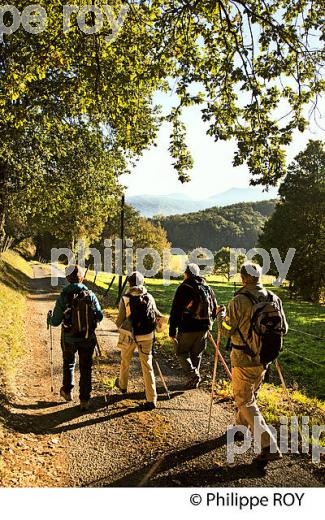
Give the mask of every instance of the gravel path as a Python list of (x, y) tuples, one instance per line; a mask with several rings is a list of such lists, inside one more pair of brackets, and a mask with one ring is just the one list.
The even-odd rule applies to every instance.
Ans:
[[(203, 388), (184, 392), (182, 388), (183, 380), (179, 369), (172, 368), (168, 359), (159, 352), (158, 358), (171, 393), (169, 401), (158, 377), (158, 408), (151, 412), (139, 412), (139, 405), (145, 398), (138, 356), (134, 356), (131, 369), (130, 393), (124, 397), (117, 391), (110, 391), (105, 402), (103, 382), (118, 375), (119, 357), (116, 326), (106, 317), (97, 332), (103, 357), (95, 359), (94, 376), (94, 391), (89, 412), (80, 413), (78, 400), (68, 404), (62, 402), (58, 395), (61, 379), (61, 354), (59, 346), (59, 328), (54, 331), (55, 350), (54, 355), (55, 393), (50, 392), (48, 353), (48, 332), (45, 326), (47, 312), (52, 306), (58, 294), (50, 288), (48, 273), (42, 266), (36, 265), (34, 269), (35, 280), (29, 302), (28, 344), (26, 348), (26, 357), (17, 378), (17, 395), (11, 406), (11, 414), (8, 422), (18, 441), (24, 444), (23, 450), (16, 446), (13, 455), (23, 454), (7, 486), (72, 486), (76, 487), (145, 486), (175, 487), (180, 486), (256, 487), (261, 486), (322, 486), (324, 481), (320, 472), (312, 466), (307, 458), (286, 455), (282, 461), (271, 463), (265, 468), (252, 463), (253, 455), (250, 451), (230, 465), (226, 461), (226, 429), (233, 419), (233, 405), (229, 402), (213, 405), (211, 435), (207, 435), (207, 423), (209, 408), (209, 396)], [(28, 460), (26, 471), (22, 460)]]

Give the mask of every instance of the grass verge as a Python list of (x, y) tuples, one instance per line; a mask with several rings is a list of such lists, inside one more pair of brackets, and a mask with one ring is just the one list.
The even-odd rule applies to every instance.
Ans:
[[(32, 274), (31, 267), (19, 254), (9, 251), (0, 255), (0, 372), (5, 385), (10, 387), (18, 358), (22, 355), (25, 334), (26, 306), (26, 296)], [(1, 388), (0, 391), (5, 394), (5, 388)]]
[[(319, 444), (325, 447), (325, 431), (316, 439), (312, 437), (312, 430), (313, 426), (323, 426), (325, 423), (325, 403), (317, 398), (310, 398), (298, 390), (288, 389), (289, 399), (283, 388), (270, 383), (264, 383), (258, 393), (258, 404), (266, 422), (278, 429), (285, 423), (283, 418), (287, 418), (288, 431), (291, 432), (292, 425), (291, 420), (292, 417), (297, 418), (300, 429), (304, 419), (306, 425), (302, 431), (304, 438), (308, 438), (309, 444)], [(220, 400), (228, 400), (232, 399), (232, 387), (230, 382), (224, 380), (219, 383), (216, 390), (215, 397)]]

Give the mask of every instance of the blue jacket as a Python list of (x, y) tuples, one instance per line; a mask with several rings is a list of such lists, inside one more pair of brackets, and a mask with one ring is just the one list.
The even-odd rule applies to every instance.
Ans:
[[(68, 295), (72, 292), (79, 288), (82, 289), (88, 290), (91, 296), (92, 301), (94, 305), (96, 316), (97, 321), (99, 322), (103, 320), (103, 313), (97, 298), (94, 293), (87, 288), (83, 283), (73, 283), (66, 286), (61, 293), (56, 302), (52, 317), (48, 321), (48, 323), (55, 327), (61, 325), (64, 317), (64, 312), (66, 309), (68, 302)], [(69, 343), (78, 343), (86, 340), (82, 338), (76, 338), (65, 332), (64, 335), (64, 339)]]

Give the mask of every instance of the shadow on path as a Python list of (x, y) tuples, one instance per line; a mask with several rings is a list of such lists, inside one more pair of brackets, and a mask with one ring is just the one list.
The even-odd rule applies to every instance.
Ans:
[[(43, 413), (35, 414), (23, 413), (7, 414), (7, 425), (12, 429), (20, 433), (26, 434), (30, 433), (37, 434), (56, 434), (83, 428), (91, 425), (110, 421), (130, 414), (142, 412), (141, 404), (127, 404), (123, 407), (120, 406), (113, 408), (115, 404), (143, 398), (145, 394), (138, 392), (125, 396), (120, 394), (106, 395), (106, 402), (104, 396), (98, 396), (91, 399), (91, 404), (90, 409), (87, 413), (81, 412), (79, 405), (72, 406), (61, 402), (54, 402), (39, 401), (34, 404), (10, 404), (11, 407), (20, 410), (30, 410), (32, 409), (41, 411), (62, 405), (59, 410), (52, 411), (49, 413)], [(167, 396), (160, 396), (159, 400), (164, 401), (168, 399)], [(75, 419), (80, 419), (77, 423), (68, 424)], [(86, 417), (84, 421), (79, 421), (82, 416)], [(174, 393), (171, 397), (177, 397), (178, 393)], [(97, 412), (103, 412), (100, 416)], [(92, 416), (95, 412), (97, 416)]]
[[(227, 445), (227, 436), (224, 434), (221, 436), (201, 442), (195, 443), (175, 451), (175, 450), (162, 457), (157, 462), (153, 461), (111, 482), (108, 481), (109, 477), (88, 483), (85, 487), (139, 487), (143, 481), (155, 465), (157, 465), (156, 469), (145, 487), (188, 487), (199, 486), (199, 487), (212, 485), (229, 484), (242, 478), (249, 479), (259, 478), (264, 476), (266, 472), (264, 467), (255, 463), (219, 467), (216, 465), (208, 469), (204, 469), (196, 468), (192, 470), (177, 472), (177, 467), (210, 453)], [(165, 473), (175, 469), (171, 475)]]
[[(195, 443), (178, 450), (174, 450), (161, 458), (161, 462), (157, 468), (157, 473), (160, 474), (177, 467), (185, 462), (188, 462), (219, 448), (225, 445), (228, 439), (225, 434), (222, 436), (202, 442)], [(152, 468), (156, 461), (151, 462), (119, 478), (112, 482), (108, 482), (105, 478), (87, 484), (88, 487), (135, 487), (139, 486), (141, 482)], [(169, 488), (171, 484), (169, 476), (168, 483), (163, 484)], [(155, 482), (155, 486), (157, 486), (157, 477), (153, 477)]]

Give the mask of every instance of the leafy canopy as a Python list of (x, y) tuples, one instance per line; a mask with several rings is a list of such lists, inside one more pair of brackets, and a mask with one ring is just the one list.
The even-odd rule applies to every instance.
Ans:
[(281, 257), (285, 257), (289, 248), (295, 248), (296, 252), (287, 276), (291, 282), (293, 290), (308, 300), (318, 301), (324, 297), (325, 289), (325, 264), (324, 260), (325, 234), (325, 157), (324, 144), (320, 141), (310, 141), (305, 150), (299, 153), (288, 169), (288, 173), (280, 187), (279, 191), (281, 199), (273, 215), (264, 227), (264, 231), (260, 239), (260, 245), (267, 249), (274, 247), (279, 249)]
[[(37, 35), (27, 34), (22, 28), (5, 38), (0, 59), (0, 79), (2, 96), (0, 102), (0, 119), (3, 125), (18, 129), (35, 120), (50, 118), (82, 117), (106, 125), (118, 147), (138, 154), (155, 139), (158, 122), (156, 110), (152, 103), (153, 93), (158, 90), (177, 93), (179, 102), (166, 117), (172, 124), (170, 151), (181, 182), (188, 180), (192, 161), (186, 146), (186, 133), (181, 117), (185, 107), (195, 104), (201, 107), (203, 120), (208, 123), (208, 133), (218, 140), (235, 139), (238, 147), (234, 160), (235, 166), (247, 161), (254, 183), (273, 184), (284, 174), (285, 164), (284, 147), (291, 141), (293, 129), (305, 130), (307, 124), (303, 109), (311, 100), (316, 103), (324, 87), (322, 76), (325, 5), (318, 0), (153, 0), (110, 1), (116, 17), (123, 6), (128, 5), (129, 9), (121, 29), (113, 41), (106, 41), (112, 30), (106, 23), (100, 33), (89, 35), (82, 33), (72, 15), (71, 30), (63, 35), (62, 2), (58, 0), (40, 1), (48, 13), (48, 24), (45, 31)], [(100, 9), (107, 1), (96, 0), (92, 3)], [(26, 1), (18, 1), (14, 4), (20, 9), (26, 6)], [(89, 4), (87, 0), (76, 2), (79, 7)], [(95, 20), (90, 13), (88, 21), (90, 28)]]

